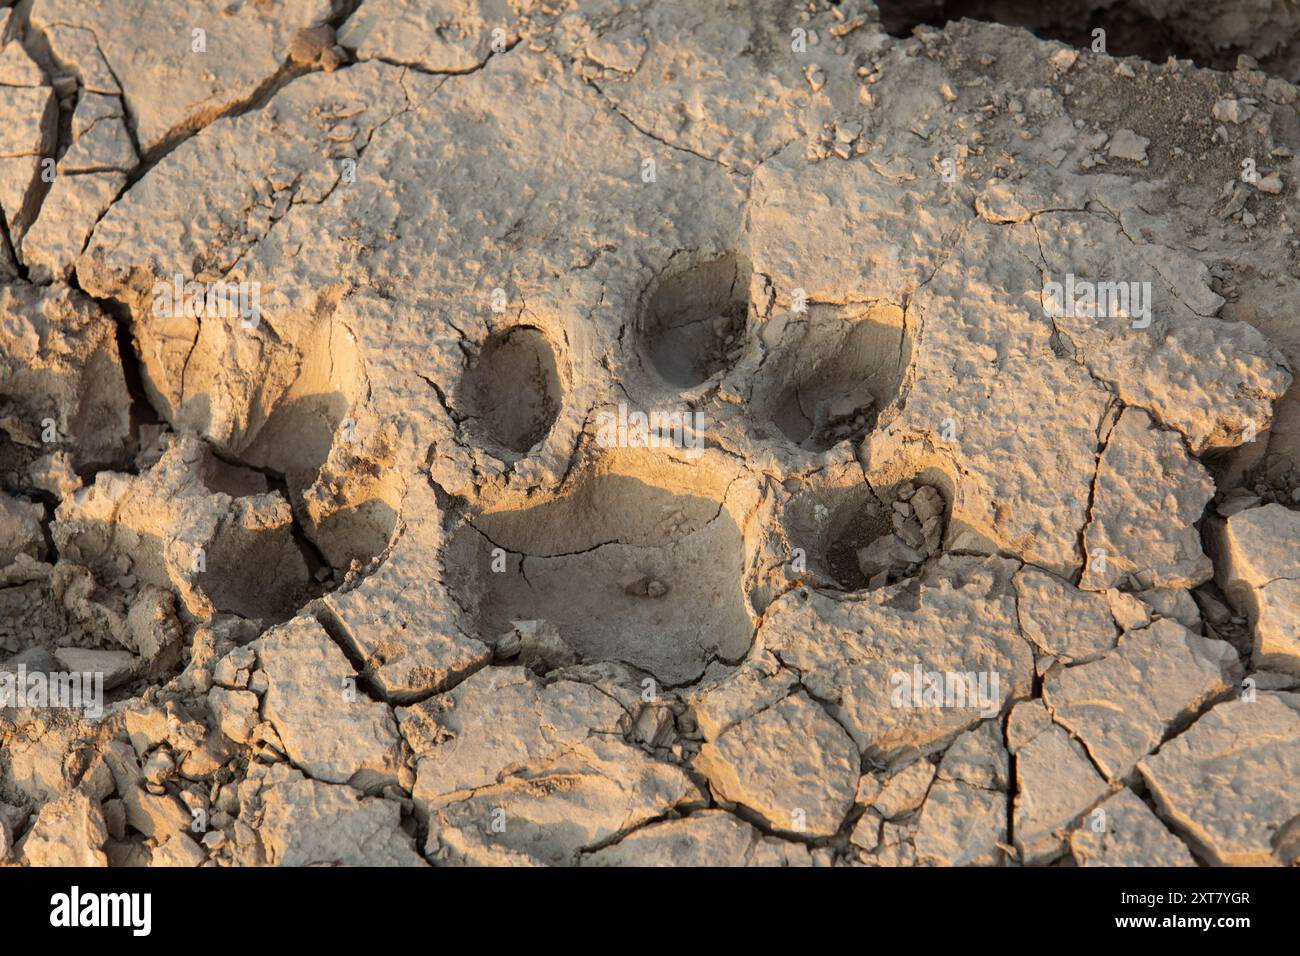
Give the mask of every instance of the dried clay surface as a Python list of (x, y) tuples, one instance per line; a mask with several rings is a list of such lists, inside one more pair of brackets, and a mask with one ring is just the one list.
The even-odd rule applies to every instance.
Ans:
[[(948, 20), (947, 3), (708, 3), (695, 0), (0, 1), (0, 864), (126, 866), (989, 866), (1294, 865), (1300, 858), (1300, 333), (1300, 161), (1300, 16), (1232, 16), (1229, 0), (1073, 3), (1059, 21)], [(1165, 52), (1066, 36), (1059, 22), (1119, 24), (1117, 8), (1177, 35)]]

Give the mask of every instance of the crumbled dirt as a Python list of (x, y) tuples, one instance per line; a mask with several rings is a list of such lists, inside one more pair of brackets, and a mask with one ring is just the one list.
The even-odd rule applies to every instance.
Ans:
[(0, 865), (199, 866), (402, 865), (1295, 865), (1300, 754), (1300, 324), (1299, 17), (1285, 4), (1241, 10), (1227, 0), (1031, 3), (519, 0), (155, 4), (140, 0), (0, 0)]

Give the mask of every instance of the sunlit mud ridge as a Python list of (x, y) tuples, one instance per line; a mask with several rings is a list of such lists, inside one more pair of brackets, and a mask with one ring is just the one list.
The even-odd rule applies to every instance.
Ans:
[[(1080, 3), (1070, 29), (952, 19), (965, 14), (1015, 20), (997, 5), (868, 3), (451, 0), (263, 3), (25, 0), (0, 11), (0, 863), (16, 865), (1295, 865), (1300, 855), (1300, 360), (1300, 162), (1295, 18), (1230, 19), (1219, 2)], [(1107, 47), (1146, 23), (1171, 24), (1166, 49)]]

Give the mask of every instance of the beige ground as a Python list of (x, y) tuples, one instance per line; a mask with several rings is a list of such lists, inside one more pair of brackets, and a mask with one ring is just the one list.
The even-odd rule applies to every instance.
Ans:
[[(1290, 384), (1300, 361), (1299, 99), (1286, 59), (1295, 20), (1215, 18), (1216, 3), (1197, 3), (1184, 44), (1246, 53), (1231, 73), (1071, 48), (1005, 26), (965, 21), (900, 39), (884, 32), (872, 3), (485, 0), (25, 1), (0, 15), (0, 679), (70, 670), (104, 675), (104, 714), (17, 700), (0, 710), (0, 863), (116, 865), (1091, 865), (1295, 864), (1300, 854), (1300, 398)], [(1051, 287), (1067, 280), (1147, 289), (1127, 314), (1052, 309)], [(1176, 16), (1179, 3), (1145, 0), (1144, 16)]]

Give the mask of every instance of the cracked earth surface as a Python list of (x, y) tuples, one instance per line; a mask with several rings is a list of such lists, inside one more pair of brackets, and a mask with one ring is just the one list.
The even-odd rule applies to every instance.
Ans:
[[(174, 4), (25, 0), (0, 11), (0, 678), (73, 671), (103, 674), (103, 714), (15, 697), (0, 712), (0, 863), (31, 865), (1294, 865), (1300, 857), (1300, 414), (1292, 373), (1300, 359), (1297, 119), (1296, 17), (1214, 18), (1225, 4), (1142, 0), (1141, 17), (1185, 19), (1184, 47), (1208, 64), (1113, 55), (970, 19), (895, 36), (899, 4), (846, 3), (705, 5), (681, 0), (268, 0)], [(1050, 308), (1048, 285), (1065, 278), (1147, 284), (1149, 310), (1095, 318)], [(192, 283), (258, 289), (254, 318), (183, 307)], [(637, 431), (637, 415), (663, 412), (665, 428)]]

